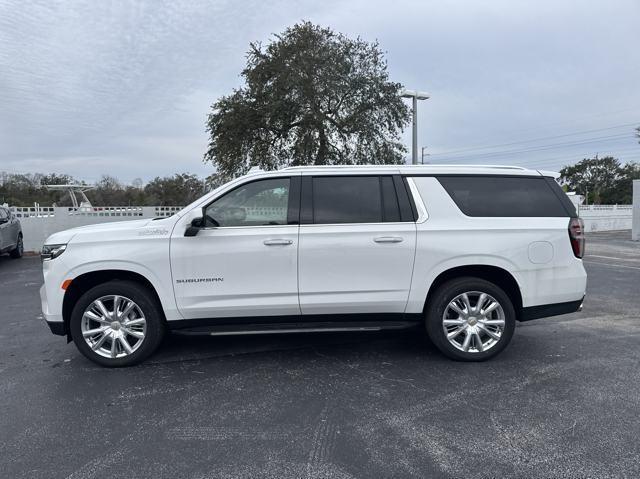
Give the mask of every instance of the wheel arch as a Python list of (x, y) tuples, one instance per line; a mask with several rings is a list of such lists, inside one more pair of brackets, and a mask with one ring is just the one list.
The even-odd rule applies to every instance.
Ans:
[(482, 264), (469, 265), (453, 267), (442, 272), (434, 279), (429, 288), (424, 304), (423, 313), (424, 313), (433, 294), (441, 285), (450, 280), (462, 277), (474, 277), (486, 280), (495, 284), (505, 291), (511, 300), (516, 311), (516, 319), (520, 320), (523, 306), (523, 302), (519, 284), (512, 274), (506, 270), (498, 266)]
[(106, 269), (87, 272), (75, 277), (65, 292), (62, 308), (62, 313), (65, 331), (69, 339), (69, 323), (73, 309), (79, 298), (87, 291), (95, 286), (114, 280), (127, 281), (131, 281), (139, 284), (149, 291), (156, 302), (162, 315), (162, 320), (166, 322), (166, 319), (160, 298), (156, 289), (151, 282), (142, 274), (128, 270), (116, 269)]

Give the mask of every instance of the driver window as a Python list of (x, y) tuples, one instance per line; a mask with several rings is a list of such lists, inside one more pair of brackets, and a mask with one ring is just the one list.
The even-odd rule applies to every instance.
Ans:
[(286, 178), (277, 178), (252, 182), (239, 187), (216, 200), (205, 208), (205, 227), (215, 226), (214, 220), (222, 227), (241, 226), (287, 225), (287, 217), (290, 179)]

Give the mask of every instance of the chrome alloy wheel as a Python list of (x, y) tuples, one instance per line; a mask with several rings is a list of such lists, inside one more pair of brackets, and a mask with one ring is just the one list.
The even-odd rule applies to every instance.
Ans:
[(130, 355), (142, 345), (146, 332), (146, 319), (140, 307), (132, 300), (123, 296), (115, 295), (107, 295), (94, 300), (84, 311), (81, 322), (81, 331), (84, 339), (90, 348), (99, 355), (108, 358), (120, 358)]
[(466, 352), (477, 353), (489, 350), (499, 342), (505, 329), (505, 313), (498, 301), (487, 293), (476, 291), (469, 291), (456, 296), (446, 307), (442, 319), (442, 325), (448, 341), (457, 349)]

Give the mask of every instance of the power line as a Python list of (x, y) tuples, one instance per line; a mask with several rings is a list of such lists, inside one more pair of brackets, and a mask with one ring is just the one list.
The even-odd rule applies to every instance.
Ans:
[[(542, 127), (518, 129), (516, 130), (511, 130), (508, 134), (520, 132), (544, 131), (561, 125), (565, 125), (569, 124), (574, 125), (588, 119), (605, 117), (631, 111), (636, 112), (640, 111), (640, 107), (632, 107), (613, 111), (600, 113), (578, 117), (575, 117), (570, 120), (560, 122), (550, 123)], [(503, 146), (504, 144), (500, 145), (494, 145), (475, 147), (471, 147), (468, 149), (482, 149), (497, 146)], [(615, 126), (609, 128), (615, 128), (629, 126), (635, 126), (639, 124), (638, 122), (628, 124)], [(442, 152), (445, 154), (461, 151), (466, 151), (466, 148), (461, 150), (460, 149)], [(571, 133), (568, 135), (575, 135), (590, 131), (592, 130), (586, 130), (581, 132)], [(519, 143), (523, 142), (536, 141), (534, 140), (520, 140), (513, 143)], [(549, 139), (554, 137), (543, 137), (543, 139)]]
[[(559, 163), (563, 163), (564, 166), (574, 164), (578, 161), (595, 155), (595, 152), (587, 152), (576, 155), (572, 158), (567, 155), (558, 156), (549, 158), (550, 157), (535, 159), (519, 160), (509, 161), (509, 164), (516, 166), (521, 166), (533, 169), (538, 169), (541, 167), (554, 166)], [(633, 153), (628, 155), (624, 154), (624, 163), (631, 161), (640, 160), (640, 151), (637, 153)], [(617, 154), (623, 150), (614, 150), (608, 151), (600, 156), (622, 156)], [(640, 150), (637, 148), (633, 148), (629, 149), (625, 149), (625, 151), (636, 150)], [(574, 159), (576, 158), (581, 158), (578, 160)]]
[(614, 129), (639, 125), (640, 122), (636, 122), (609, 127), (589, 130), (585, 130), (577, 132), (559, 135), (544, 137), (507, 143), (476, 147), (472, 147), (456, 150), (447, 151), (438, 153), (434, 153), (434, 155), (447, 155), (465, 151), (477, 150), (507, 146), (511, 146), (519, 144), (530, 143), (543, 140), (554, 139), (591, 133), (610, 130)]
[(625, 153), (632, 152), (631, 156), (636, 156), (633, 152), (637, 151), (640, 155), (640, 148), (632, 147), (628, 147), (626, 148), (602, 149), (596, 152), (592, 151), (583, 152), (569, 155), (565, 154), (561, 156), (541, 158), (526, 159), (520, 160), (513, 160), (521, 164), (536, 163), (565, 159), (571, 161), (576, 161), (570, 158), (578, 158), (582, 159), (594, 156), (596, 154), (600, 154), (600, 156), (625, 156), (626, 159), (630, 156)]
[(637, 113), (640, 109), (640, 107), (635, 107), (627, 108), (618, 110), (574, 117), (569, 120), (551, 123), (549, 123), (542, 127), (524, 128), (515, 130), (511, 130), (508, 134), (511, 134), (519, 132), (530, 132), (543, 131), (565, 125), (575, 125), (590, 119), (595, 118), (607, 117), (621, 113), (628, 112), (633, 112)]
[(588, 144), (621, 139), (631, 137), (626, 133), (622, 134), (612, 135), (578, 140), (567, 142), (554, 143), (550, 144), (534, 146), (530, 148), (521, 149), (503, 150), (472, 155), (458, 155), (447, 158), (443, 158), (438, 154), (433, 154), (432, 157), (434, 157), (436, 161), (455, 161), (460, 159), (496, 157), (497, 156), (512, 155), (555, 149), (578, 146)]

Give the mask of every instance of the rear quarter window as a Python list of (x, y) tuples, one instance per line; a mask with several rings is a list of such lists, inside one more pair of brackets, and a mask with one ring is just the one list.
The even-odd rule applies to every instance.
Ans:
[[(557, 184), (550, 184), (545, 177), (483, 176), (442, 176), (436, 177), (459, 208), (465, 215), (475, 217), (567, 217), (571, 215), (561, 197), (564, 193)], [(554, 191), (554, 185), (558, 190)]]

